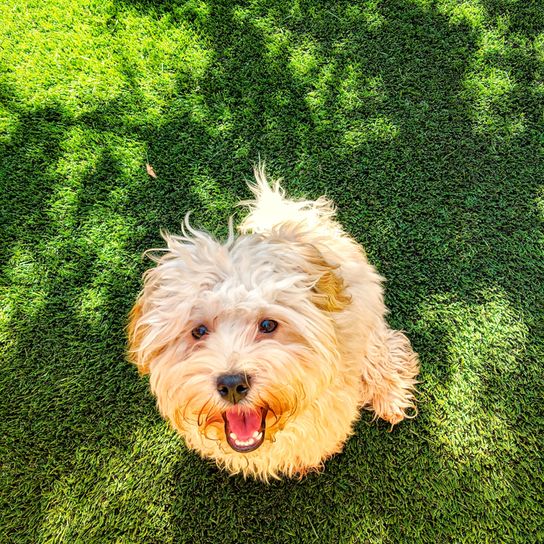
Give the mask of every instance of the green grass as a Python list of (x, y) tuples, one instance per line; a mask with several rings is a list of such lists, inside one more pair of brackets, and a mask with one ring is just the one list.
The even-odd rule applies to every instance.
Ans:
[[(527, 0), (389, 0), (385, 1), (213, 0), (154, 2), (143, 0), (4, 0), (0, 6), (0, 186), (1, 266), (0, 539), (1, 543), (195, 543), (274, 542), (363, 543), (544, 542), (543, 417), (544, 199), (544, 11), (540, 2)], [(225, 474), (190, 452), (160, 418), (146, 384), (124, 358), (126, 316), (139, 289), (144, 249), (160, 244), (159, 229), (177, 230), (186, 211), (193, 210), (193, 222), (222, 236), (236, 200), (249, 197), (245, 184), (259, 155), (293, 196), (327, 195), (336, 201), (343, 224), (366, 248), (372, 261), (386, 278), (391, 325), (406, 330), (421, 356), (420, 415), (391, 431), (365, 413), (343, 453), (328, 462), (324, 474), (266, 485)], [(145, 162), (152, 164), (159, 179), (146, 175)]]

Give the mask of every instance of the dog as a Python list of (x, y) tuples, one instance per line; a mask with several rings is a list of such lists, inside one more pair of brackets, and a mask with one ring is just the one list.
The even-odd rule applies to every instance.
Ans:
[(129, 343), (128, 356), (142, 374), (149, 374), (150, 388), (156, 397), (159, 410), (191, 448), (233, 474), (239, 473), (268, 482), (270, 478), (297, 477), (322, 469), (326, 459), (341, 451), (364, 407), (392, 425), (416, 414), (415, 387), (419, 368), (418, 357), (404, 333), (393, 330), (387, 325), (381, 277), (368, 262), (362, 247), (344, 231), (335, 218), (334, 205), (323, 196), (315, 201), (288, 199), (278, 182), (268, 183), (263, 166), (255, 168), (255, 183), (249, 185), (255, 199), (239, 203), (250, 208), (236, 235), (230, 219), (228, 238), (223, 243), (205, 232), (194, 229), (186, 216), (181, 235), (161, 233), (168, 247), (148, 253), (157, 265), (145, 272), (143, 288), (130, 314), (128, 330)]

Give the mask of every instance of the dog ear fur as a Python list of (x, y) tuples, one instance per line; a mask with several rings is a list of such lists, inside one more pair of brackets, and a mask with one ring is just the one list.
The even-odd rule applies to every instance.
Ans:
[(320, 250), (313, 244), (306, 243), (304, 246), (306, 254), (306, 261), (310, 266), (310, 274), (318, 276), (318, 278), (312, 290), (312, 301), (320, 310), (328, 312), (338, 312), (344, 310), (351, 302), (351, 296), (346, 293), (345, 285), (342, 277), (336, 271), (339, 265), (333, 265), (327, 262)]
[(330, 312), (338, 312), (343, 310), (351, 303), (351, 296), (346, 295), (343, 280), (331, 270), (327, 270), (321, 277), (316, 284), (313, 290), (313, 302), (320, 310)]
[(297, 261), (297, 257), (302, 257), (304, 263), (297, 265), (316, 280), (312, 290), (312, 303), (322, 311), (329, 312), (338, 312), (344, 310), (351, 302), (351, 296), (346, 291), (343, 279), (337, 271), (339, 265), (329, 263), (320, 250), (311, 240), (307, 232), (301, 230), (298, 224), (291, 222), (285, 222), (275, 229), (270, 239), (281, 244), (287, 244), (284, 249), (294, 252), (293, 261)]
[(129, 321), (127, 329), (129, 342), (127, 355), (129, 360), (136, 365), (140, 374), (145, 375), (149, 373), (149, 361), (151, 358), (148, 352), (140, 349), (142, 342), (147, 332), (147, 327), (141, 324), (140, 320), (143, 314), (143, 295), (140, 295), (129, 315)]

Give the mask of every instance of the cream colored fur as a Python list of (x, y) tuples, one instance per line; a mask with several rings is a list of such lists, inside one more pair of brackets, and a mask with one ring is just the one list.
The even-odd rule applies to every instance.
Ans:
[[(363, 250), (335, 221), (332, 204), (322, 197), (316, 201), (293, 201), (286, 198), (277, 182), (270, 186), (262, 169), (256, 169), (256, 184), (251, 186), (255, 199), (244, 203), (250, 210), (236, 237), (231, 226), (228, 241), (219, 242), (206, 233), (192, 229), (187, 220), (181, 236), (163, 234), (168, 247), (151, 257), (158, 263), (144, 275), (144, 287), (131, 314), (129, 329), (129, 356), (142, 373), (147, 373), (161, 413), (196, 451), (232, 472), (261, 478), (299, 476), (322, 467), (324, 460), (341, 450), (363, 408), (375, 411), (375, 415), (395, 425), (414, 411), (414, 389), (419, 363), (406, 336), (387, 327), (381, 277), (367, 261)], [(265, 442), (255, 451), (240, 454), (227, 445), (222, 414), (229, 405), (217, 392), (216, 379), (222, 373), (242, 372), (251, 377), (251, 390), (242, 403), (267, 409)], [(268, 336), (258, 333), (258, 322), (266, 318), (279, 322), (278, 329)], [(196, 341), (190, 332), (202, 323), (211, 330), (204, 339)]]

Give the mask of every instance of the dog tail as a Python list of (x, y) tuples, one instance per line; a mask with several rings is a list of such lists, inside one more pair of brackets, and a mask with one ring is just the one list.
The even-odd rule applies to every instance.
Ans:
[(260, 162), (254, 169), (255, 183), (249, 183), (248, 186), (255, 198), (251, 200), (243, 201), (239, 203), (248, 207), (250, 212), (238, 229), (243, 233), (253, 232), (258, 233), (267, 232), (284, 223), (304, 223), (309, 230), (329, 222), (333, 224), (335, 212), (333, 204), (323, 196), (314, 201), (306, 200), (294, 200), (287, 198), (279, 180), (269, 182), (266, 176), (264, 164)]

